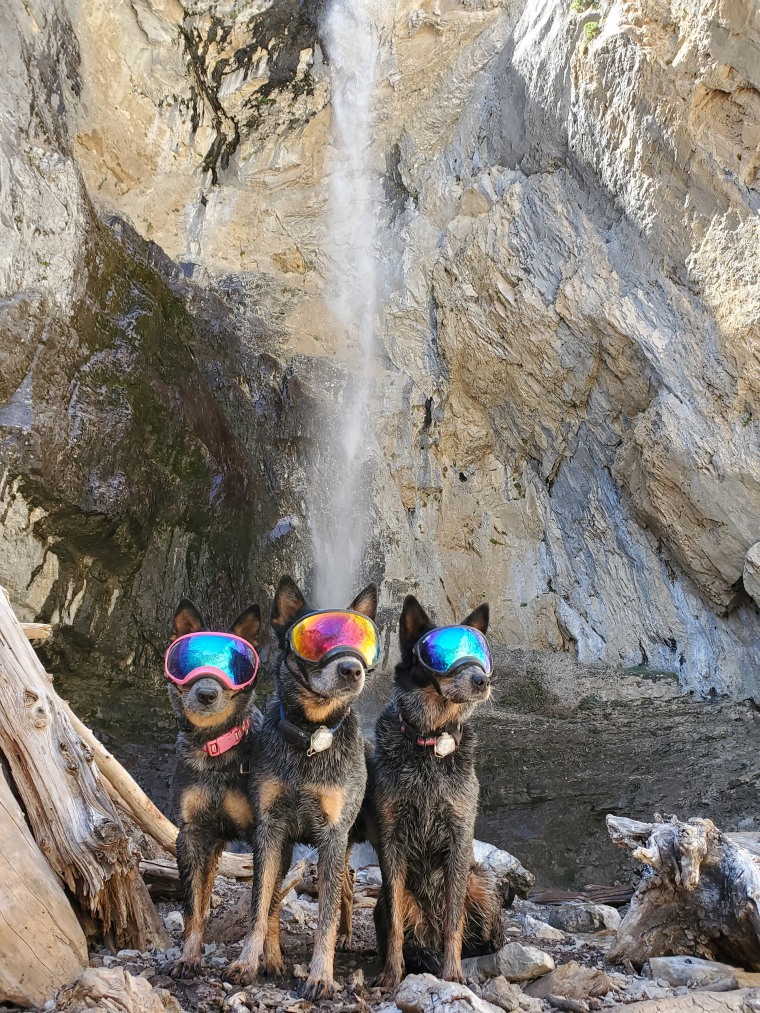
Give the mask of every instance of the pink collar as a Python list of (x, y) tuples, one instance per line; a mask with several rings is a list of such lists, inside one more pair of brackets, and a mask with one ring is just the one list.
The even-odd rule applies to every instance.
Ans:
[(222, 735), (205, 743), (202, 748), (210, 756), (217, 756), (226, 752), (238, 744), (244, 737), (247, 733), (250, 727), (250, 719), (246, 718), (242, 724), (234, 727)]

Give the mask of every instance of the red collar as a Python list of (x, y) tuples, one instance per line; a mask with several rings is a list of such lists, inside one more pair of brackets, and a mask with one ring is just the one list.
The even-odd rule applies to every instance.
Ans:
[(210, 756), (217, 756), (226, 752), (238, 744), (244, 737), (247, 733), (250, 727), (250, 719), (246, 718), (242, 724), (234, 727), (227, 732), (212, 740), (205, 743), (202, 748)]

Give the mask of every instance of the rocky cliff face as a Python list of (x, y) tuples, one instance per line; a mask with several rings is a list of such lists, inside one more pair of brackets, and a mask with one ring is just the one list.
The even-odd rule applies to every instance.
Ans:
[[(760, 190), (760, 21), (751, 0), (606, 0), (602, 3), (506, 0), (376, 0), (381, 49), (373, 164), (384, 194), (378, 245), (384, 287), (368, 452), (374, 461), (367, 574), (383, 580), (387, 616), (411, 586), (448, 622), (481, 597), (492, 601), (495, 636), (507, 644), (576, 652), (580, 660), (675, 670), (687, 688), (759, 696), (760, 624), (757, 607), (760, 528)], [(159, 646), (173, 598), (189, 589), (219, 617), (247, 598), (267, 595), (278, 570), (308, 576), (307, 489), (321, 479), (308, 468), (318, 418), (338, 427), (354, 349), (325, 304), (330, 79), (319, 31), (324, 5), (286, 0), (13, 0), (4, 19), (2, 328), (3, 552), (0, 574), (23, 611), (67, 624), (62, 650), (76, 664), (94, 644), (127, 665), (141, 665), (137, 644)]]

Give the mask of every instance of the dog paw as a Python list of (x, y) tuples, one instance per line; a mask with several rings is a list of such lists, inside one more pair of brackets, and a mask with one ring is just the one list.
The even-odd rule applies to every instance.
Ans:
[(309, 1002), (315, 1003), (323, 999), (331, 999), (334, 997), (335, 989), (334, 981), (330, 978), (319, 977), (310, 975), (301, 987), (299, 995), (305, 1000)]
[(224, 975), (225, 980), (233, 984), (244, 986), (253, 984), (257, 976), (258, 970), (257, 966), (237, 961), (229, 964)]
[(449, 973), (442, 973), (442, 979), (446, 981), (454, 982), (462, 984), (466, 984), (466, 980), (463, 973), (454, 971)]
[(280, 959), (265, 959), (264, 968), (264, 972), (267, 977), (271, 979), (280, 979), (284, 978), (285, 972), (284, 962)]
[(372, 983), (373, 987), (377, 987), (388, 990), (393, 990), (399, 985), (403, 977), (403, 971), (399, 969), (386, 969), (380, 975), (376, 977)]
[(342, 933), (338, 935), (336, 942), (336, 950), (343, 952), (347, 952), (351, 950), (352, 938), (352, 933)]
[(201, 967), (201, 962), (200, 958), (180, 958), (168, 967), (168, 972), (171, 977), (175, 979), (183, 979), (200, 973)]

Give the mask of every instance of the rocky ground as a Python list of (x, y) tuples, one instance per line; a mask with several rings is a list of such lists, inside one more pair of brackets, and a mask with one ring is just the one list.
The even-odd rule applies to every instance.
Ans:
[[(380, 881), (379, 867), (371, 864), (358, 868), (352, 949), (336, 954), (336, 997), (319, 1003), (319, 1008), (337, 1013), (380, 1011), (411, 1013), (471, 1013), (565, 1010), (577, 1013), (631, 1004), (640, 1011), (733, 1009), (753, 1013), (760, 1009), (752, 989), (742, 988), (717, 965), (692, 961), (707, 968), (685, 974), (683, 966), (674, 969), (662, 960), (653, 975), (647, 966), (640, 975), (629, 968), (607, 966), (605, 957), (621, 915), (614, 907), (587, 903), (538, 904), (519, 899), (504, 915), (508, 943), (496, 954), (464, 961), (467, 987), (441, 981), (430, 975), (412, 975), (393, 993), (372, 984), (379, 969), (372, 915)], [(173, 943), (168, 950), (144, 952), (98, 948), (91, 954), (89, 971), (45, 1006), (45, 1013), (70, 1013), (90, 1009), (132, 1012), (244, 1013), (248, 1011), (304, 1011), (313, 1007), (298, 996), (298, 985), (306, 977), (315, 926), (314, 870), (307, 856), (292, 870), (297, 886), (287, 894), (282, 907), (283, 950), (290, 977), (283, 981), (267, 981), (242, 989), (225, 981), (225, 967), (239, 955), (249, 902), (249, 887), (218, 877), (208, 924), (202, 974), (176, 982), (169, 973), (180, 952), (183, 922), (177, 901), (163, 901), (158, 906)], [(751, 975), (741, 984), (754, 984)]]

